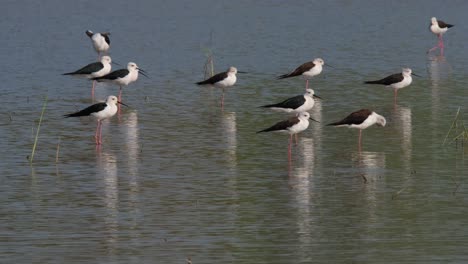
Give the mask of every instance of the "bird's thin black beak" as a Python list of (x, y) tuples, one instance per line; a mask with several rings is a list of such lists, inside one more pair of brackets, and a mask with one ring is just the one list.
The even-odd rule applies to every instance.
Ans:
[(318, 98), (318, 99), (322, 100), (322, 98), (314, 94), (313, 96), (314, 98)]
[(320, 123), (320, 122), (310, 117), (309, 119), (318, 123)]
[(138, 68), (137, 68), (139, 72), (140, 73), (147, 78), (149, 78), (146, 72), (147, 71), (142, 70), (144, 69)]
[(120, 66), (122, 65), (114, 61), (112, 61), (112, 64), (119, 66)]
[(130, 107), (128, 105), (122, 102), (118, 101), (116, 102), (127, 107)]
[(414, 73), (412, 73), (410, 74), (418, 77), (423, 77)]
[(249, 72), (241, 71), (237, 71), (237, 73), (245, 74)]
[(332, 68), (336, 69), (336, 68), (328, 64), (324, 64), (324, 65), (329, 67)]

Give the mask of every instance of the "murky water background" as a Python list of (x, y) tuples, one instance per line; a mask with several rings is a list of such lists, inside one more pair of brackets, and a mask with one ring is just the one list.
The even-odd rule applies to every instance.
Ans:
[[(468, 96), (466, 70), (467, 52), (466, 1), (450, 1), (441, 6), (440, 1), (254, 1), (73, 1), (4, 1), (0, 10), (0, 52), (2, 88), (0, 123), (0, 255), (3, 263), (185, 263), (187, 258), (197, 263), (467, 263), (468, 218), (465, 153), (461, 146), (442, 144), (457, 110), (461, 106), (461, 119), (467, 119), (466, 100)], [(124, 90), (123, 100), (132, 107), (104, 124), (104, 145), (97, 149), (93, 142), (95, 122), (89, 119), (63, 119), (62, 115), (90, 105), (90, 82), (59, 75), (90, 63), (97, 58), (84, 31), (111, 31), (111, 57), (122, 65), (132, 60), (151, 75), (151, 79), (141, 78)], [(299, 138), (291, 164), (287, 159), (287, 135), (254, 133), (284, 118), (285, 114), (268, 112), (257, 107), (303, 93), (304, 83), (300, 78), (278, 81), (274, 77), (316, 57), (321, 57), (337, 69), (328, 68), (310, 84), (324, 100), (318, 103), (311, 114), (322, 123), (313, 123)], [(224, 112), (219, 109), (220, 91), (198, 87), (192, 83), (202, 80), (206, 49), (213, 51), (215, 71), (221, 71), (232, 65), (250, 74), (238, 75), (238, 84), (227, 93)], [(357, 131), (323, 126), (361, 108), (370, 108), (387, 117), (387, 128), (368, 128), (363, 134), (363, 150), (358, 152)], [(424, 77), (414, 79), (412, 85), (400, 91), (397, 105), (393, 105), (393, 92), (382, 87), (362, 85), (363, 80), (377, 79), (400, 71), (405, 65)], [(436, 43), (436, 37), (427, 30), (431, 15), (456, 25), (446, 35), (446, 58), (427, 56), (424, 52)], [(44, 97), (48, 100), (33, 166), (28, 162)], [(99, 84), (97, 91), (99, 99), (118, 92), (117, 87)]]

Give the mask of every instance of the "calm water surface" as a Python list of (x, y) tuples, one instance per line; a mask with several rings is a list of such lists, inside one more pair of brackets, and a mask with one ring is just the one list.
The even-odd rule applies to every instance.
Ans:
[[(0, 11), (2, 78), (0, 125), (0, 256), (3, 263), (185, 263), (187, 258), (198, 263), (468, 263), (468, 190), (465, 183), (466, 177), (465, 151), (461, 145), (442, 144), (459, 106), (461, 119), (467, 119), (467, 40), (466, 13), (468, 1), (451, 1), (442, 6), (436, 1), (305, 1), (283, 2), (261, 1), (74, 1), (20, 1), (3, 1)], [(92, 119), (65, 119), (61, 116), (91, 104), (89, 82), (60, 75), (94, 61), (96, 56), (84, 31), (111, 31), (111, 57), (122, 65), (132, 60), (151, 75), (151, 79), (141, 78), (124, 90), (123, 101), (131, 106), (103, 125), (104, 145), (97, 149), (93, 143), (95, 123)], [(314, 123), (300, 136), (291, 163), (287, 159), (287, 135), (254, 133), (285, 118), (284, 114), (265, 111), (257, 107), (303, 93), (304, 82), (301, 78), (278, 81), (274, 77), (316, 57), (321, 57), (337, 69), (328, 68), (310, 84), (324, 100), (318, 102), (311, 115), (322, 123)], [(213, 51), (215, 71), (222, 71), (232, 65), (250, 74), (238, 75), (238, 84), (227, 93), (224, 112), (219, 107), (220, 91), (193, 85), (202, 78), (207, 50)], [(364, 131), (362, 152), (357, 149), (357, 131), (323, 126), (361, 108), (372, 108), (387, 118), (386, 128), (373, 127)], [(414, 78), (411, 86), (400, 91), (397, 104), (393, 105), (393, 92), (382, 87), (361, 85), (364, 80), (377, 79), (399, 71), (406, 65), (423, 78)], [(446, 57), (428, 56), (424, 52), (436, 43), (436, 37), (427, 30), (432, 15), (457, 25), (446, 34)], [(44, 97), (48, 99), (33, 165), (28, 162)], [(100, 99), (119, 92), (116, 87), (99, 84), (96, 92)]]

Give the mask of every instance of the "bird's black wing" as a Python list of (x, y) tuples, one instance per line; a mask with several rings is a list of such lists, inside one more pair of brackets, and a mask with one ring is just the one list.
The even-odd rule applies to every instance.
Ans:
[(120, 78), (122, 78), (129, 74), (129, 70), (127, 69), (119, 69), (101, 77), (93, 78), (92, 80), (102, 81), (103, 80), (114, 80)]
[(80, 111), (70, 114), (64, 115), (64, 117), (73, 117), (88, 116), (94, 113), (104, 110), (107, 106), (108, 105), (104, 102), (100, 102), (102, 103), (97, 103), (86, 108)]
[(206, 80), (199, 82), (195, 83), (198, 85), (213, 84), (214, 84), (223, 80), (227, 78), (228, 77), (228, 73), (227, 72), (223, 72), (215, 75)]
[(372, 81), (366, 81), (365, 84), (376, 84), (389, 85), (400, 82), (404, 79), (404, 77), (402, 73), (396, 73), (398, 74), (394, 74), (380, 80)]
[(438, 20), (437, 21), (440, 28), (450, 28), (454, 26), (455, 25), (445, 23), (444, 21)]
[(257, 132), (258, 133), (264, 132), (277, 131), (286, 130), (299, 122), (300, 122), (299, 118), (295, 116), (283, 121), (281, 121), (272, 126), (268, 128)]
[(296, 109), (303, 105), (305, 102), (306, 101), (303, 95), (300, 95), (293, 97), (285, 100), (285, 101), (275, 104), (265, 105), (261, 107), (267, 108), (271, 108), (274, 107), (283, 108)]
[(372, 113), (373, 112), (368, 109), (362, 109), (360, 110), (352, 113), (340, 121), (328, 124), (326, 125), (329, 126), (350, 125), (358, 125), (363, 123)]
[(100, 62), (97, 62), (89, 64), (78, 70), (73, 72), (65, 73), (62, 75), (85, 75), (94, 73), (99, 71), (104, 68), (104, 65)]
[(101, 33), (101, 34), (104, 38), (107, 44), (110, 45), (110, 38), (109, 37), (110, 33), (106, 32), (108, 33)]
[(305, 72), (308, 71), (314, 67), (315, 67), (315, 64), (311, 61), (303, 64), (296, 68), (293, 72), (286, 74), (281, 75), (276, 78), (278, 79), (282, 79), (297, 76), (301, 75)]

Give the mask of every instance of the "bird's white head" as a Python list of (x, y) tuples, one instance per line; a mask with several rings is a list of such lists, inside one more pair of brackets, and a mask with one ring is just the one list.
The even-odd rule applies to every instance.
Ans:
[(317, 58), (313, 60), (313, 63), (317, 65), (322, 65), (323, 67), (324, 63), (324, 60), (320, 58)]
[(108, 96), (106, 102), (108, 104), (112, 104), (116, 105), (118, 102), (118, 98), (116, 96), (110, 95), (112, 96)]
[(374, 112), (374, 113), (376, 116), (376, 124), (380, 126), (385, 127), (386, 123), (386, 119), (382, 116)]
[(308, 96), (313, 97), (315, 93), (313, 89), (308, 88), (307, 90), (306, 88), (306, 93), (304, 95)]
[(301, 112), (296, 115), (301, 119), (309, 120), (308, 119), (310, 118), (310, 114), (307, 112)]
[(129, 62), (127, 65), (127, 69), (130, 71), (134, 71), (138, 69), (138, 68), (137, 64), (133, 62)]
[(229, 66), (228, 73), (238, 74), (237, 73), (237, 68), (232, 66), (230, 68)]
[(112, 62), (111, 57), (109, 56), (102, 56), (101, 61), (101, 63), (106, 64), (111, 64)]
[(438, 25), (438, 23), (436, 17), (432, 17), (431, 20), (431, 24), (434, 25)]
[(402, 72), (403, 76), (410, 77), (412, 74), (412, 70), (409, 68), (402, 68)]

